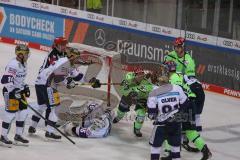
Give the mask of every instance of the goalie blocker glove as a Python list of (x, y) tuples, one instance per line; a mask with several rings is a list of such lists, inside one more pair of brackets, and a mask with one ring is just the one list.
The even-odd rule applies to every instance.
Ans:
[(89, 82), (90, 83), (93, 85), (90, 85), (94, 88), (100, 88), (101, 86), (100, 80), (95, 78), (96, 77), (94, 77), (90, 79)]

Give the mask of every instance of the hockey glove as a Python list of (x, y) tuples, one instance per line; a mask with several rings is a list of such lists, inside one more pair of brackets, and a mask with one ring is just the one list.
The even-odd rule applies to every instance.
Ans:
[(68, 77), (66, 78), (67, 82), (66, 88), (71, 89), (75, 87), (76, 85), (72, 77)]
[(12, 92), (15, 98), (15, 99), (20, 100), (22, 98), (21, 94), (21, 90), (19, 88), (15, 88)]
[(100, 88), (101, 86), (100, 80), (95, 78), (96, 77), (94, 77), (90, 79), (89, 82), (90, 83), (93, 85), (90, 85), (94, 88)]
[(196, 82), (199, 83), (201, 83), (195, 78), (190, 78), (186, 75), (184, 75), (184, 79), (185, 83), (189, 85), (189, 86)]
[(24, 93), (26, 97), (30, 97), (30, 89), (28, 85), (26, 85), (28, 84), (24, 85)]

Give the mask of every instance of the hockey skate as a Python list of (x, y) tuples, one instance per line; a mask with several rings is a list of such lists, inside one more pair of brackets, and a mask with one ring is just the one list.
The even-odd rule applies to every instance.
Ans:
[(142, 137), (142, 133), (141, 133), (140, 129), (136, 129), (135, 126), (135, 122), (134, 124), (134, 134), (138, 137)]
[(186, 150), (190, 152), (194, 152), (195, 153), (200, 152), (197, 148), (191, 147), (189, 144), (189, 140), (184, 140), (182, 143), (182, 147)]
[(12, 144), (12, 140), (11, 142), (7, 137), (1, 136), (0, 141), (2, 145), (7, 147), (10, 148), (11, 148), (13, 143)]
[(47, 131), (46, 130), (45, 136), (47, 139), (52, 140), (57, 140), (61, 139), (61, 136), (59, 135), (53, 134), (55, 133), (51, 133)]
[(171, 156), (170, 155), (166, 157), (161, 157), (161, 160), (172, 160)]
[(36, 129), (34, 127), (30, 126), (28, 130), (28, 133), (31, 134), (32, 134), (36, 133)]
[(113, 122), (114, 124), (119, 122), (121, 119), (119, 117), (115, 117), (113, 120)]
[(163, 156), (162, 158), (161, 156), (161, 160), (164, 159), (162, 160), (167, 160), (169, 159), (166, 159), (170, 157), (170, 153), (171, 151), (167, 149), (164, 149)]
[(200, 159), (203, 160), (207, 160), (211, 158), (212, 156), (212, 154), (208, 148), (207, 145), (204, 145), (203, 149), (201, 151), (203, 155), (204, 156)]
[(14, 138), (14, 144), (17, 145), (28, 146), (29, 142), (29, 141), (21, 136), (16, 134)]

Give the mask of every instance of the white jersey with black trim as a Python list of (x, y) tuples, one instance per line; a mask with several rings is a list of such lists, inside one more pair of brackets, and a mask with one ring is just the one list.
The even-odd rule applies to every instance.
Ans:
[(93, 119), (92, 124), (89, 124), (91, 125), (85, 128), (81, 128), (86, 130), (85, 132), (87, 137), (90, 138), (100, 138), (108, 136), (110, 134), (111, 126), (111, 121), (108, 115), (106, 114), (101, 115), (100, 117)]
[(56, 61), (47, 68), (43, 69), (39, 74), (35, 83), (37, 85), (44, 85), (51, 84), (53, 78), (59, 77), (57, 78), (62, 80), (60, 81), (64, 81), (64, 79), (76, 68), (71, 67), (70, 63), (67, 57), (63, 57), (65, 58), (61, 58)]
[(162, 122), (174, 116), (174, 114), (178, 112), (180, 108), (180, 104), (183, 104), (187, 99), (187, 97), (180, 86), (171, 84), (165, 84), (167, 85), (159, 86), (155, 86), (153, 90), (149, 95), (147, 103), (148, 108), (153, 109), (157, 108), (158, 112), (157, 120), (158, 122)]
[(64, 54), (60, 52), (55, 48), (53, 48), (48, 54), (45, 58), (43, 63), (39, 70), (39, 73), (46, 68), (47, 68), (52, 64), (59, 59), (64, 57)]
[[(27, 75), (27, 63), (24, 63), (24, 65), (15, 58), (9, 62), (5, 68), (5, 71), (3, 76), (2, 77), (2, 84), (7, 88), (8, 92), (11, 92), (13, 89), (18, 88), (22, 90), (24, 89), (25, 81), (25, 79)], [(4, 77), (6, 79), (4, 83), (3, 81)]]

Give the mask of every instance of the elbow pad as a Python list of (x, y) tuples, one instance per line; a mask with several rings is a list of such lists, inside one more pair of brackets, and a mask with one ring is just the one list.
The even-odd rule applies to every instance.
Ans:
[(1, 83), (4, 84), (13, 82), (14, 77), (11, 75), (3, 75), (2, 80), (1, 78)]

